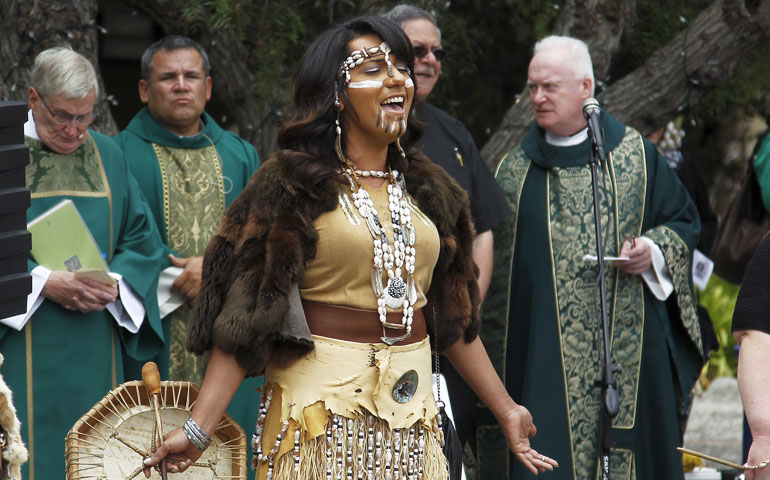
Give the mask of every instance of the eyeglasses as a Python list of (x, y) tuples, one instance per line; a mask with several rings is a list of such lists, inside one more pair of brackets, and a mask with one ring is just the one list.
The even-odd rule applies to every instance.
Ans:
[(78, 115), (73, 115), (66, 113), (59, 112), (55, 113), (52, 111), (41, 95), (40, 98), (43, 104), (56, 123), (62, 125), (66, 125), (75, 120), (78, 125), (87, 126), (91, 124), (97, 118), (97, 114), (92, 112), (93, 113)]
[(424, 46), (415, 46), (413, 49), (416, 58), (421, 59), (428, 55), (429, 51), (432, 52), (437, 61), (441, 61), (446, 57), (447, 51), (442, 48), (438, 48), (430, 50)]

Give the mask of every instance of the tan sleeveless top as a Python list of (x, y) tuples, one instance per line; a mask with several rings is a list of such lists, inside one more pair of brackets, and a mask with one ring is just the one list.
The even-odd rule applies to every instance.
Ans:
[[(316, 257), (309, 262), (299, 285), (300, 295), (304, 300), (368, 310), (377, 310), (377, 299), (372, 288), (371, 273), (374, 264), (373, 241), (364, 220), (353, 203), (349, 187), (343, 186), (339, 192), (337, 209), (322, 214), (313, 223), (319, 236)], [(437, 229), (431, 220), (417, 208), (411, 197), (407, 196), (414, 228), (416, 232), (415, 278), (418, 300), (414, 308), (422, 308), (426, 303), (425, 293), (429, 288), (439, 252), (439, 238)], [(388, 239), (393, 246), (393, 234), (388, 207), (387, 181), (379, 188), (365, 186), (385, 228)]]

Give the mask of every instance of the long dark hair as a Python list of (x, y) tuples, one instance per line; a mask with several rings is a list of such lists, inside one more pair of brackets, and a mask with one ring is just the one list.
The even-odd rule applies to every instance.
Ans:
[[(354, 39), (367, 34), (374, 34), (390, 46), (391, 54), (407, 64), (410, 72), (414, 72), (414, 56), (410, 40), (397, 25), (381, 17), (358, 17), (333, 27), (322, 34), (312, 43), (303, 56), (294, 85), (294, 100), (293, 111), (288, 119), (282, 126), (278, 134), (279, 158), (293, 182), (313, 197), (316, 186), (333, 176), (338, 176), (337, 171), (340, 165), (334, 150), (336, 134), (335, 123), (338, 113), (334, 104), (336, 87), (341, 102), (348, 97), (344, 79), (340, 74), (340, 66), (350, 53), (348, 43)], [(406, 132), (399, 141), (409, 157), (420, 154), (411, 147), (422, 134), (423, 128), (410, 110)], [(390, 167), (404, 172), (408, 169), (393, 142), (388, 149), (388, 160)]]

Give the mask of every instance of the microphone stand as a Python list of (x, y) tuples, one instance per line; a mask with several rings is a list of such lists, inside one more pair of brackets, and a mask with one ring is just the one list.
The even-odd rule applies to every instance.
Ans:
[(589, 134), (592, 144), (590, 159), (594, 213), (597, 253), (597, 258), (599, 269), (601, 316), (599, 320), (599, 325), (603, 334), (603, 347), (604, 351), (602, 379), (596, 383), (601, 386), (602, 410), (600, 425), (601, 430), (600, 443), (599, 465), (602, 480), (609, 480), (612, 419), (616, 416), (619, 410), (618, 395), (613, 374), (618, 366), (612, 363), (609, 339), (609, 325), (607, 317), (605, 251), (602, 236), (601, 219), (598, 190), (597, 166), (606, 167), (606, 158), (604, 158), (604, 145), (597, 140), (600, 136), (592, 134), (600, 132), (590, 132), (591, 127), (589, 121)]

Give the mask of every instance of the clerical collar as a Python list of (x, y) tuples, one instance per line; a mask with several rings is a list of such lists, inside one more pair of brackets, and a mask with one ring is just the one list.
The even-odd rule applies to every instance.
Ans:
[(545, 135), (546, 142), (551, 145), (563, 147), (578, 145), (585, 141), (588, 137), (588, 128), (586, 127), (571, 136), (562, 136), (556, 135), (546, 130)]
[(199, 119), (199, 131), (191, 135), (186, 136), (184, 135), (176, 135), (180, 138), (194, 138), (202, 134), (205, 127), (202, 117), (200, 118)]
[(40, 138), (36, 129), (35, 122), (31, 108), (28, 112), (28, 119), (26, 123), (25, 121), (24, 128), (24, 135), (40, 141)]

